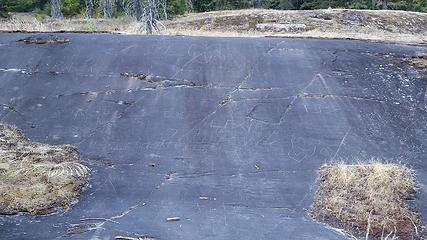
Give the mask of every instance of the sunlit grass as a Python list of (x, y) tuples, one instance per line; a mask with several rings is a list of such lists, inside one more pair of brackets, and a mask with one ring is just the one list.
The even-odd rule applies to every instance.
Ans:
[(77, 155), (77, 150), (73, 147), (68, 145), (56, 146), (32, 142), (25, 138), (18, 128), (7, 125), (0, 125), (0, 214), (13, 214), (21, 211), (25, 211), (34, 214), (45, 214), (53, 212), (59, 209), (66, 209), (80, 194), (82, 187), (86, 184), (89, 173), (89, 168), (79, 163), (80, 160)]
[(416, 210), (405, 201), (414, 198), (416, 184), (414, 174), (409, 168), (404, 165), (392, 163), (382, 163), (377, 160), (367, 163), (351, 164), (351, 165), (340, 163), (332, 165), (324, 165), (318, 170), (319, 175), (318, 180), (319, 188), (316, 194), (315, 201), (311, 214), (318, 220), (329, 223), (342, 225), (356, 229), (364, 233), (366, 238), (373, 237), (381, 239), (391, 239), (394, 237), (400, 237), (400, 239), (411, 239), (421, 231), (420, 215)]

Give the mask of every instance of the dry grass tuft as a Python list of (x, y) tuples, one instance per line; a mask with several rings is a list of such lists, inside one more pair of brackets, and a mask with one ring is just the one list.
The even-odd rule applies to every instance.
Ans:
[(141, 34), (140, 27), (141, 29), (141, 24), (135, 19), (125, 17), (114, 19), (85, 19), (79, 18), (55, 19), (48, 17), (43, 20), (36, 18), (34, 14), (28, 13), (13, 13), (8, 19), (0, 19), (0, 32), (12, 32), (16, 31), (31, 32), (57, 32), (61, 31), (66, 32), (80, 32), (95, 33), (99, 32), (102, 33), (106, 32), (110, 33), (133, 34)]
[(86, 166), (79, 164), (80, 160), (77, 155), (77, 149), (69, 145), (54, 146), (50, 145), (32, 142), (27, 139), (18, 128), (8, 125), (0, 125), (0, 214), (14, 214), (21, 211), (25, 211), (34, 214), (47, 214), (59, 210), (66, 209), (80, 194), (87, 181), (89, 170)]
[(319, 221), (328, 223), (334, 226), (341, 227), (355, 235), (363, 236), (363, 238), (382, 239), (390, 239), (398, 237), (400, 239), (412, 239), (418, 237), (422, 226), (419, 213), (412, 207), (405, 202), (405, 200), (413, 199), (415, 192), (415, 181), (413, 172), (403, 165), (389, 163), (371, 162), (373, 163), (348, 165), (342, 163), (334, 165), (324, 165), (318, 170), (319, 176), (317, 182), (319, 186), (310, 215)]

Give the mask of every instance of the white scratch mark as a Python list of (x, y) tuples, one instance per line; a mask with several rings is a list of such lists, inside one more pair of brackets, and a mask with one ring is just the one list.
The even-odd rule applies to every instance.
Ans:
[(342, 145), (344, 145), (344, 142), (349, 132), (350, 132), (351, 128), (349, 128), (343, 137), (339, 145), (337, 150), (332, 158), (332, 159), (336, 159), (335, 158), (339, 152)]

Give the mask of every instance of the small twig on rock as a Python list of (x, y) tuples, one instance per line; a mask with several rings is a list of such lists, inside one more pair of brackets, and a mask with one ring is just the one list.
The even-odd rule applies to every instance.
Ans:
[(171, 217), (166, 219), (167, 222), (176, 221), (180, 221), (180, 217)]
[(128, 240), (144, 240), (141, 238), (137, 238), (122, 236), (115, 236), (115, 239)]

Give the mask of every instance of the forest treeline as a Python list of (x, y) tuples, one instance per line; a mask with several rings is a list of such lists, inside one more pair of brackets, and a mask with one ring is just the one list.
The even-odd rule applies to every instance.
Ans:
[[(202, 12), (218, 10), (229, 10), (249, 8), (258, 8), (288, 10), (302, 10), (332, 8), (367, 9), (385, 9), (427, 12), (427, 0), (165, 0), (167, 16), (172, 16), (184, 14), (190, 12)], [(126, 15), (130, 15), (134, 16), (135, 6), (143, 8), (151, 0), (0, 0), (0, 15), (4, 17), (9, 12), (33, 12), (39, 14), (52, 15), (52, 6), (59, 5), (63, 16), (70, 17), (76, 16), (80, 17), (84, 17), (88, 15), (88, 4), (92, 4), (91, 17), (118, 17)], [(106, 4), (109, 8), (109, 14), (105, 14), (105, 8)]]

